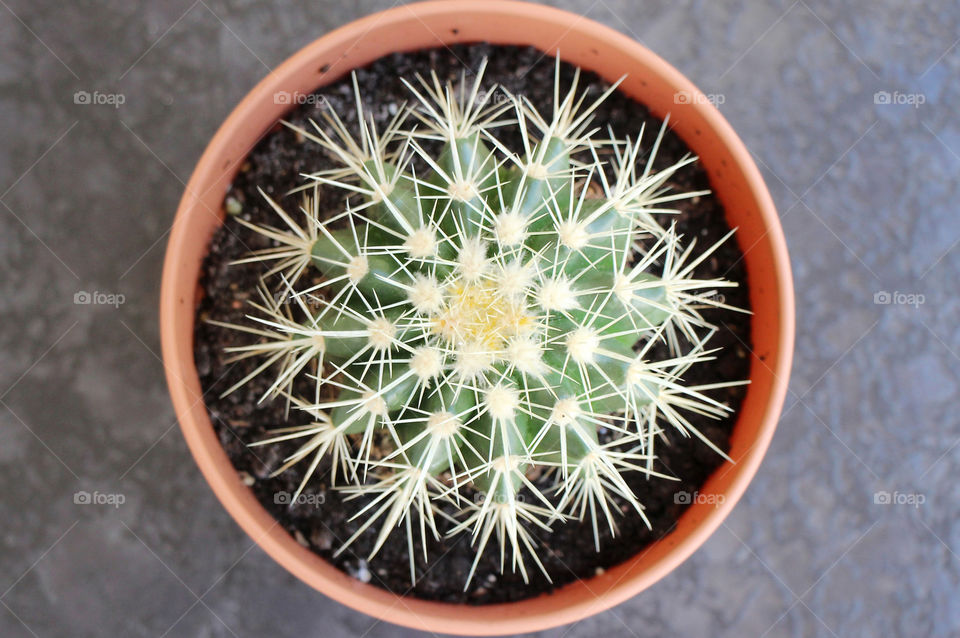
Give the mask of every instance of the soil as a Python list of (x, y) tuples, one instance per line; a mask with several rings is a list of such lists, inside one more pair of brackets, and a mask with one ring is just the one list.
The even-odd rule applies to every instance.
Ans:
[[(528, 584), (516, 573), (500, 574), (498, 552), (488, 546), (467, 591), (463, 586), (474, 556), (467, 533), (428, 544), (428, 562), (416, 542), (416, 583), (410, 583), (406, 533), (397, 529), (374, 559), (366, 561), (377, 531), (366, 530), (346, 552), (333, 557), (342, 540), (351, 536), (361, 522), (348, 520), (362, 506), (363, 499), (345, 501), (343, 494), (330, 485), (328, 472), (321, 466), (299, 503), (289, 507), (277, 493), (294, 493), (307, 464), (299, 465), (272, 479), (268, 476), (296, 446), (247, 447), (272, 429), (301, 424), (302, 417), (285, 415), (284, 401), (256, 403), (268, 383), (266, 374), (224, 398), (219, 395), (253, 369), (251, 362), (227, 363), (223, 348), (249, 342), (241, 333), (208, 324), (207, 319), (246, 324), (247, 301), (258, 280), (261, 267), (228, 263), (268, 243), (236, 222), (236, 215), (253, 222), (278, 226), (282, 224), (257, 192), (259, 187), (293, 211), (299, 197), (283, 195), (301, 183), (300, 173), (330, 168), (332, 162), (318, 148), (278, 124), (257, 143), (227, 193), (228, 210), (234, 211), (214, 237), (203, 266), (195, 336), (195, 358), (211, 420), (235, 468), (266, 509), (302, 544), (354, 577), (400, 594), (455, 603), (484, 604), (525, 599), (623, 562), (672, 529), (686, 506), (675, 494), (695, 492), (723, 460), (702, 442), (671, 432), (671, 445), (659, 445), (656, 469), (678, 477), (680, 481), (648, 480), (638, 473), (627, 474), (628, 481), (645, 508), (653, 529), (648, 529), (638, 514), (624, 504), (616, 538), (601, 525), (599, 553), (594, 548), (593, 528), (589, 522), (557, 524), (549, 535), (530, 529), (552, 583), (530, 563)], [(489, 59), (484, 81), (524, 95), (545, 113), (552, 105), (555, 60), (533, 49), (478, 44), (387, 56), (356, 72), (357, 80), (368, 110), (382, 126), (410, 96), (400, 80), (433, 68), (442, 80), (457, 80), (463, 68), (476, 69), (484, 57)], [(704, 315), (720, 328), (709, 345), (722, 348), (716, 360), (694, 366), (685, 376), (689, 384), (747, 379), (749, 374), (750, 315), (713, 309)], [(729, 231), (721, 204), (711, 195), (677, 203), (680, 214), (671, 217), (685, 238), (696, 238), (698, 248), (711, 245)], [(641, 104), (616, 91), (596, 112), (595, 123), (611, 129), (617, 137), (635, 136), (646, 123), (645, 149), (649, 147), (661, 123)], [(350, 77), (328, 86), (293, 108), (286, 119), (307, 129), (310, 118), (322, 122), (321, 109), (329, 103), (350, 126), (356, 121)], [(736, 241), (728, 241), (697, 269), (697, 277), (722, 276), (741, 285), (724, 291), (727, 304), (748, 309), (745, 273)], [(714, 391), (711, 395), (734, 409), (732, 416), (718, 421), (687, 414), (691, 422), (721, 449), (728, 449), (729, 435), (745, 391), (743, 386)], [(705, 173), (695, 164), (679, 172), (670, 182), (677, 191), (710, 188)], [(677, 135), (667, 133), (654, 165), (670, 165), (689, 152)], [(337, 211), (342, 204), (341, 192), (327, 189), (321, 210)], [(580, 79), (596, 96), (609, 85), (589, 72)], [(562, 83), (569, 85), (575, 68), (561, 64)], [(518, 149), (519, 140), (500, 128), (499, 138)]]

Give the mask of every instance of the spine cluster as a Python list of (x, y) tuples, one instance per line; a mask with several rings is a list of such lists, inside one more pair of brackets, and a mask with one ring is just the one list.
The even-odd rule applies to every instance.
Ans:
[[(369, 529), (378, 531), (374, 554), (397, 527), (405, 527), (414, 579), (414, 540), (439, 535), (437, 519), (453, 509), (459, 513), (448, 534), (470, 533), (478, 558), (491, 539), (500, 546), (501, 565), (526, 575), (529, 560), (541, 566), (530, 529), (548, 529), (568, 519), (591, 520), (599, 549), (599, 525), (615, 530), (620, 500), (643, 516), (643, 507), (623, 477), (630, 471), (668, 478), (654, 472), (655, 444), (670, 428), (685, 436), (700, 436), (683, 415), (684, 410), (719, 418), (729, 409), (704, 393), (725, 383), (697, 387), (683, 384), (684, 371), (712, 355), (705, 347), (711, 331), (699, 312), (703, 307), (723, 305), (710, 293), (730, 282), (694, 278), (693, 270), (715, 247), (693, 256), (693, 244), (656, 221), (673, 203), (705, 192), (674, 192), (667, 186), (673, 173), (696, 160), (691, 156), (659, 171), (652, 168), (666, 125), (642, 157), (640, 139), (603, 139), (591, 125), (593, 112), (617, 85), (591, 102), (575, 80), (567, 93), (559, 90), (559, 62), (552, 114), (541, 114), (527, 99), (497, 90), (505, 99), (491, 105), (482, 90), (482, 68), (471, 85), (463, 76), (457, 89), (435, 77), (406, 83), (414, 99), (381, 131), (365, 113), (356, 90), (357, 129), (350, 130), (333, 110), (300, 134), (334, 158), (336, 168), (304, 176), (304, 206), (293, 215), (264, 194), (281, 223), (279, 228), (244, 223), (274, 244), (242, 260), (263, 264), (262, 291), (247, 326), (222, 324), (253, 336), (251, 344), (229, 349), (236, 358), (255, 357), (258, 365), (228, 393), (261, 374), (273, 379), (262, 400), (286, 400), (304, 420), (303, 426), (278, 431), (258, 446), (296, 440), (300, 447), (276, 473), (306, 463), (301, 491), (327, 456), (346, 491), (367, 497), (354, 516), (363, 523), (344, 548)], [(319, 209), (317, 189), (340, 189), (344, 206), (335, 211)], [(497, 136), (510, 126), (520, 133), (523, 148), (511, 151)], [(293, 382), (306, 376), (315, 380), (313, 396), (293, 395)], [(323, 274), (319, 286), (297, 284), (308, 268)], [(652, 356), (658, 342), (670, 346), (668, 358)]]

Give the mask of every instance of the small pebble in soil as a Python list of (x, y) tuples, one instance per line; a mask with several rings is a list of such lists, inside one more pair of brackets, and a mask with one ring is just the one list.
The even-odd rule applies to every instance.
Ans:
[(294, 533), (294, 537), (297, 542), (298, 543), (303, 546), (309, 548), (310, 544), (305, 537), (301, 531), (297, 530)]
[(243, 210), (242, 204), (234, 197), (228, 197), (225, 202), (225, 210), (227, 214), (235, 216), (240, 214)]
[(318, 528), (313, 531), (310, 538), (312, 544), (318, 549), (323, 551), (330, 550), (333, 545), (333, 537), (329, 530), (324, 528)]
[(364, 560), (361, 559), (358, 564), (356, 570), (351, 573), (352, 576), (361, 582), (368, 583), (372, 580), (372, 575), (369, 569), (368, 563)]

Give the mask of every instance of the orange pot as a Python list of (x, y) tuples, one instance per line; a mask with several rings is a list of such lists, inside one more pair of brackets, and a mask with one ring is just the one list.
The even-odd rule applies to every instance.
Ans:
[[(773, 434), (786, 391), (794, 341), (794, 301), (788, 255), (775, 207), (751, 156), (727, 122), (692, 83), (655, 54), (620, 33), (578, 15), (540, 5), (504, 0), (444, 0), (406, 5), (367, 17), (327, 34), (292, 56), (259, 83), (239, 104), (216, 133), (194, 171), (175, 217), (164, 264), (160, 311), (163, 357), (172, 398), (188, 446), (215, 494), (238, 523), (270, 556), (307, 584), (343, 604), (386, 621), (433, 632), (485, 635), (530, 632), (575, 621), (609, 608), (641, 592), (681, 564), (713, 533), (733, 508), (757, 470)], [(699, 157), (726, 212), (744, 254), (753, 312), (751, 382), (732, 434), (730, 456), (737, 461), (720, 467), (700, 490), (706, 497), (685, 511), (674, 530), (630, 560), (588, 580), (571, 583), (548, 595), (513, 603), (476, 607), (403, 598), (350, 577), (296, 542), (259, 503), (241, 481), (216, 437), (204, 404), (193, 354), (193, 332), (200, 268), (211, 237), (223, 220), (223, 196), (237, 169), (253, 146), (289, 107), (274, 101), (275, 92), (309, 93), (388, 53), (475, 41), (533, 46), (611, 80), (628, 75), (620, 90), (649, 106), (658, 118), (670, 114), (673, 128)]]

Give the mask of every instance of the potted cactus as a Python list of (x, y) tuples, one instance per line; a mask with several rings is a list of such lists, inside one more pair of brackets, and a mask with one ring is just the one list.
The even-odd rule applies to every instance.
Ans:
[[(643, 139), (600, 139), (590, 114), (617, 86), (590, 102), (578, 89), (578, 77), (547, 114), (500, 87), (506, 99), (490, 104), (482, 98), (483, 64), (470, 85), (442, 84), (437, 76), (408, 85), (414, 99), (380, 132), (356, 92), (358, 137), (329, 105), (324, 113), (330, 129), (312, 120), (310, 130), (287, 124), (335, 159), (333, 168), (307, 175), (301, 209), (291, 212), (260, 191), (286, 229), (238, 221), (273, 244), (240, 260), (262, 264), (259, 295), (245, 325), (208, 321), (249, 335), (252, 342), (225, 350), (257, 362), (226, 394), (263, 374), (273, 378), (260, 400), (289, 401), (302, 413), (303, 425), (278, 430), (254, 445), (299, 442), (276, 474), (300, 462), (308, 466), (291, 500), (296, 502), (319, 466), (330, 465), (330, 481), (346, 483), (349, 493), (376, 495), (352, 516), (364, 521), (338, 551), (372, 526), (379, 529), (370, 559), (398, 526), (407, 529), (411, 582), (416, 581), (414, 533), (424, 549), (445, 503), (461, 515), (448, 534), (470, 533), (477, 551), (466, 586), (488, 541), (496, 543), (506, 563), (526, 576), (526, 559), (540, 563), (527, 525), (548, 529), (571, 517), (616, 531), (620, 496), (643, 518), (644, 508), (621, 475), (637, 471), (669, 480), (652, 469), (655, 443), (664, 424), (713, 446), (683, 415), (689, 411), (719, 416), (731, 409), (683, 380), (681, 373), (710, 356), (700, 309), (724, 305), (713, 292), (733, 283), (690, 274), (718, 245), (689, 258), (694, 245), (657, 221), (655, 214), (676, 212), (670, 203), (707, 194), (703, 191), (674, 192), (667, 186), (673, 173), (696, 160), (689, 156), (661, 170), (652, 170), (666, 122), (648, 149), (645, 171), (636, 170)], [(500, 127), (516, 127), (523, 136), (523, 152), (510, 151), (495, 134)], [(343, 202), (331, 211), (318, 206), (320, 188), (339, 189)], [(531, 471), (555, 475), (548, 490), (527, 478)], [(306, 397), (293, 392), (295, 380), (311, 371)], [(311, 269), (323, 276), (316, 285), (300, 285)], [(592, 161), (575, 163), (573, 158), (586, 150)], [(426, 173), (414, 171), (414, 159), (424, 162)], [(665, 356), (652, 356), (658, 345), (666, 345)], [(742, 382), (711, 383), (712, 389)]]
[[(621, 86), (618, 80), (600, 90), (554, 62), (550, 106), (500, 85), (480, 66), (443, 79), (431, 68), (400, 79), (409, 99), (386, 110), (361, 90), (356, 72), (339, 83), (350, 88), (350, 110), (320, 99), (312, 117), (282, 122), (296, 143), (295, 186), (278, 193), (275, 182), (258, 189), (258, 203), (239, 196), (216, 202), (216, 187), (238, 171), (255, 180), (246, 147), (277, 114), (264, 105), (268, 92), (310, 96), (319, 83), (306, 69), (330, 71), (329, 57), (363, 30), (362, 24), (289, 61), (284, 72), (246, 98), (258, 117), (237, 110), (207, 152), (182, 204), (168, 254), (163, 303), (165, 357), (181, 424), (206, 476), (235, 517), (278, 561), (321, 590), (382, 618), (433, 630), (479, 633), (533, 630), (581, 617), (630, 595), (597, 569), (598, 600), (587, 599), (581, 582), (520, 603), (528, 594), (497, 597), (513, 601), (459, 612), (457, 605), (398, 597), (385, 582), (367, 584), (385, 546), (406, 561), (403, 576), (412, 586), (456, 547), (471, 558), (460, 587), (494, 587), (498, 574), (525, 583), (552, 580), (540, 539), (570, 524), (589, 530), (594, 552), (617, 537), (621, 520), (637, 520), (653, 530), (636, 483), (676, 479), (657, 459), (662, 447), (678, 439), (694, 439), (733, 475), (698, 520), (682, 515), (673, 534), (654, 544), (645, 570), (637, 558), (617, 567), (635, 592), (681, 561), (731, 507), (766, 447), (782, 397), (791, 336), (789, 278), (770, 201), (739, 147), (730, 171), (743, 206), (759, 213), (746, 233), (771, 246), (772, 277), (755, 269), (763, 261), (747, 256), (750, 286), (768, 285), (768, 299), (750, 293), (753, 344), (769, 350), (774, 377), (750, 368), (750, 377), (690, 382), (691, 371), (718, 356), (709, 310), (733, 309), (722, 293), (737, 285), (721, 276), (701, 276), (699, 268), (732, 241), (733, 230), (703, 246), (679, 230), (670, 216), (710, 195), (708, 188), (678, 188), (677, 176), (701, 160), (691, 151), (660, 160), (671, 114), (662, 113), (660, 128), (619, 135), (596, 112)], [(510, 2), (439, 4), (405, 7), (427, 31), (396, 11), (383, 14), (414, 50), (428, 46), (437, 23), (457, 41), (464, 9), (475, 13), (475, 29), (506, 14), (570, 29), (570, 14)], [(362, 550), (363, 573), (344, 574), (314, 552), (321, 541), (280, 530), (263, 507), (292, 507), (334, 493), (342, 522), (319, 524), (334, 531), (327, 559)], [(217, 222), (196, 222), (223, 206), (232, 219), (225, 229), (239, 238), (230, 251), (220, 244), (206, 259), (205, 276), (229, 277), (231, 260), (248, 275), (229, 284), (245, 308), (221, 317), (214, 302), (192, 305), (206, 243)], [(753, 421), (718, 443), (690, 418), (728, 418), (735, 409), (715, 392), (752, 382), (762, 395), (739, 410)], [(280, 420), (251, 438), (224, 430), (222, 410), (239, 403), (243, 413)], [(221, 370), (236, 361), (239, 369), (219, 388), (206, 362), (201, 387), (186, 339), (196, 317), (197, 362), (213, 356)], [(247, 454), (251, 472), (235, 470), (219, 445), (232, 437), (234, 454)], [(696, 89), (660, 79), (652, 95)], [(376, 38), (362, 36), (367, 61), (379, 58)], [(270, 478), (296, 479), (280, 500)], [(604, 29), (589, 23), (583, 30), (602, 40)], [(330, 504), (306, 515), (330, 516)], [(698, 101), (680, 110), (713, 109)], [(202, 398), (214, 388), (222, 403)]]

